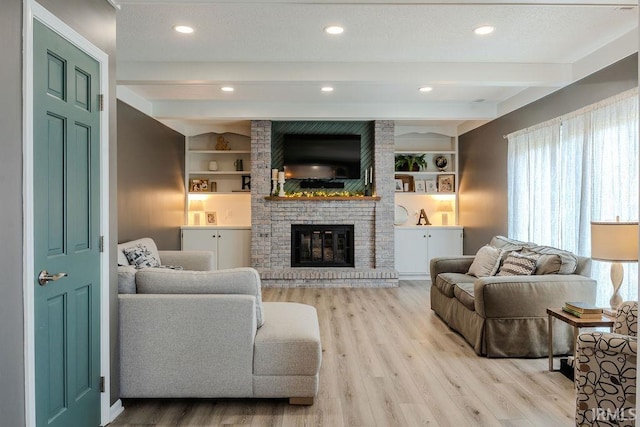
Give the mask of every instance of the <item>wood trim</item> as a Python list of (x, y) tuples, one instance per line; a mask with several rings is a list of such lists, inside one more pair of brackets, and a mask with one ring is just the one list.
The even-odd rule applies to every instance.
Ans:
[(380, 201), (382, 197), (378, 196), (337, 196), (319, 197), (321, 196), (313, 197), (291, 197), (269, 196), (265, 196), (265, 200), (272, 201)]

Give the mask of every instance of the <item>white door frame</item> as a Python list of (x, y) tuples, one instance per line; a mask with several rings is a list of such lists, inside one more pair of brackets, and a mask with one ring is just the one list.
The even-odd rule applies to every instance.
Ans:
[(101, 425), (107, 425), (119, 412), (121, 405), (119, 401), (114, 404), (115, 413), (111, 414), (110, 403), (110, 377), (109, 268), (109, 100), (108, 55), (40, 5), (34, 0), (23, 0), (23, 185), (23, 264), (25, 384), (25, 423), (27, 427), (36, 427), (35, 378), (35, 336), (33, 275), (34, 271), (34, 241), (33, 114), (33, 20), (36, 18), (64, 38), (97, 61), (100, 68), (100, 93), (104, 94), (104, 109), (100, 116), (100, 208), (101, 212), (100, 235), (104, 237), (104, 250), (101, 255), (100, 331), (101, 335), (100, 350), (100, 372), (105, 378), (105, 392), (101, 394)]

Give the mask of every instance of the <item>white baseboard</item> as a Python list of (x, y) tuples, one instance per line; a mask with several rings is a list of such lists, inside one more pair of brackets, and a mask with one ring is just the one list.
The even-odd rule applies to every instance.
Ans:
[(119, 399), (110, 407), (109, 418), (109, 423), (115, 420), (124, 410), (124, 408), (120, 399)]

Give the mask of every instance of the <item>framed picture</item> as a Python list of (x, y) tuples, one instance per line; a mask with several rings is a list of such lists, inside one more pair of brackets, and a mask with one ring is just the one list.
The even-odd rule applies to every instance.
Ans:
[(216, 181), (210, 180), (209, 183), (209, 191), (212, 192), (217, 192), (217, 185)]
[(455, 175), (451, 174), (444, 175), (439, 175), (437, 178), (437, 186), (438, 192), (446, 192), (450, 193), (455, 191)]
[(415, 192), (424, 192), (426, 191), (425, 182), (424, 180), (416, 180), (415, 183)]
[(437, 185), (435, 180), (426, 180), (425, 183), (425, 191), (428, 193), (433, 193), (437, 192)]
[(402, 179), (395, 179), (395, 191), (398, 192), (402, 192), (404, 191), (403, 187), (403, 183)]
[(395, 191), (413, 192), (415, 191), (414, 178), (412, 175), (397, 174), (395, 175), (396, 181), (396, 190), (398, 187), (397, 179), (402, 181), (402, 190), (397, 190)]
[(216, 212), (205, 212), (205, 217), (207, 226), (208, 225), (216, 225), (217, 223), (217, 217)]
[(195, 179), (195, 178), (189, 180), (189, 192), (204, 192), (209, 191), (209, 181), (206, 179)]

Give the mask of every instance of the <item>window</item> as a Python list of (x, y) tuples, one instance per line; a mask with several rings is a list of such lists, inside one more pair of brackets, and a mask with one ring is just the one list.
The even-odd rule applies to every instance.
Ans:
[[(638, 90), (634, 89), (567, 115), (508, 135), (508, 224), (510, 237), (557, 247), (585, 256), (590, 256), (590, 221), (614, 221), (617, 215), (621, 221), (637, 221), (639, 209), (638, 144)], [(608, 306), (612, 290), (609, 277), (610, 263), (593, 261), (592, 276), (598, 283), (597, 305)], [(637, 299), (637, 263), (624, 264), (625, 278), (620, 293), (623, 299)]]

